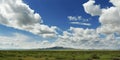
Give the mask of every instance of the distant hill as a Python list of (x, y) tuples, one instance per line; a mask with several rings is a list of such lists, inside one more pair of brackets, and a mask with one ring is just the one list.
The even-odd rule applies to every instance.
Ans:
[(72, 48), (62, 47), (56, 46), (55, 47), (45, 48), (45, 50), (63, 50), (70, 49), (74, 49)]

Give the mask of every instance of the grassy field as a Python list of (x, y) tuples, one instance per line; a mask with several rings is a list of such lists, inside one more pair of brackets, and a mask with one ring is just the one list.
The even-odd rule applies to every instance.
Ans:
[(0, 60), (120, 60), (120, 51), (0, 51)]

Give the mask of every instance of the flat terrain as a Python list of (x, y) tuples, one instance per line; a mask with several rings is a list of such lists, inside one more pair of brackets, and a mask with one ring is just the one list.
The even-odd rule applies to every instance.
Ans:
[(0, 60), (120, 60), (120, 51), (19, 51), (15, 50), (17, 51), (0, 51)]

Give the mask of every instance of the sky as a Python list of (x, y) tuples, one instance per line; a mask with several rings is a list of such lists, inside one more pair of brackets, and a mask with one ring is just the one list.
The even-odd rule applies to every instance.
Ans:
[(0, 49), (28, 49), (45, 48), (54, 47), (56, 46), (73, 48), (78, 49), (120, 49), (120, 1), (118, 0), (68, 0), (70, 1), (66, 0), (0, 0)]

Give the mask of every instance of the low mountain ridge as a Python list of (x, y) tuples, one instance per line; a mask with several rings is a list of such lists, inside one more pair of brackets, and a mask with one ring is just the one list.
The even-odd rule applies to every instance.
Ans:
[(74, 49), (72, 48), (62, 47), (56, 46), (55, 47), (45, 48), (46, 49)]

